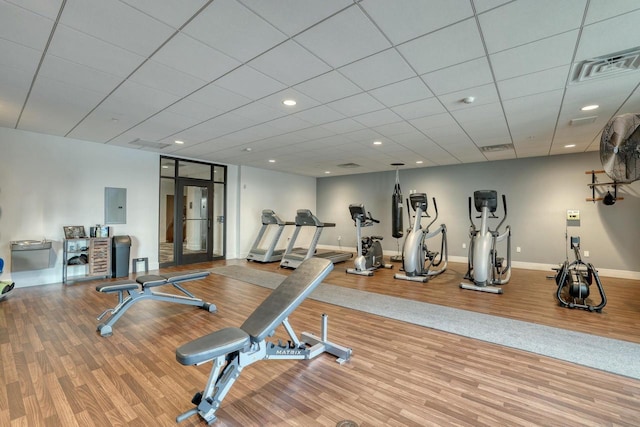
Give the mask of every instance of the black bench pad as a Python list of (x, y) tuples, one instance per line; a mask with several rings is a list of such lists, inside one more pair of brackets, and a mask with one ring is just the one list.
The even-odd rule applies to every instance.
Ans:
[(172, 272), (161, 275), (166, 278), (168, 282), (178, 282), (198, 279), (206, 277), (211, 273), (205, 270), (194, 270), (192, 271), (184, 271)]
[(183, 365), (191, 365), (198, 364), (235, 351), (246, 350), (250, 347), (250, 337), (246, 332), (239, 328), (233, 327), (227, 327), (194, 340), (179, 347), (176, 351), (176, 360)]
[(144, 275), (136, 278), (137, 283), (141, 284), (143, 288), (147, 287), (151, 287), (163, 285), (168, 283), (167, 278), (163, 276), (157, 275)]
[(96, 291), (106, 293), (110, 293), (124, 291), (134, 290), (138, 289), (138, 284), (134, 283), (129, 280), (122, 280), (102, 284), (96, 286)]

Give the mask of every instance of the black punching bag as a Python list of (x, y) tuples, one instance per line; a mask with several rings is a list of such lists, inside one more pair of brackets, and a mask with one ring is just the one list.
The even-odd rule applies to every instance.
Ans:
[[(395, 238), (399, 238), (403, 237), (403, 198), (399, 182), (399, 172), (397, 167), (396, 170), (396, 180), (392, 197), (392, 236)], [(391, 165), (397, 166), (401, 166), (404, 164), (397, 164), (395, 163)]]

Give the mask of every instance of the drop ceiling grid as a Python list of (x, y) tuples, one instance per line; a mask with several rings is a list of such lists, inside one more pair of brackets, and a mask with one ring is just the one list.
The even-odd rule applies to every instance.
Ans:
[[(253, 144), (264, 144), (260, 151), (267, 154), (270, 147), (298, 148), (299, 162), (319, 140), (346, 142), (332, 146), (337, 153), (350, 154), (346, 147), (351, 140), (365, 147), (376, 137), (389, 145), (378, 151), (377, 165), (390, 159), (386, 152), (406, 152), (399, 157), (431, 153), (436, 164), (452, 157), (466, 162), (517, 156), (513, 151), (483, 156), (476, 146), (515, 142), (523, 156), (539, 152), (561, 153), (560, 144), (579, 139), (579, 146), (592, 150), (602, 125), (617, 111), (638, 111), (640, 102), (633, 94), (639, 82), (638, 75), (568, 86), (574, 52), (577, 60), (640, 45), (640, 34), (635, 30), (640, 8), (632, 2), (613, 2), (608, 9), (599, 2), (582, 0), (509, 2), (501, 0), (474, 1), (477, 20), (469, 2), (407, 0), (401, 8), (383, 0), (308, 2), (287, 2), (287, 14), (272, 4), (255, 0), (194, 0), (181, 4), (165, 1), (68, 0), (38, 75), (34, 75), (61, 2), (0, 2), (0, 51), (13, 60), (0, 59), (0, 94), (1, 98), (0, 124), (12, 127), (30, 81), (35, 76), (31, 97), (25, 106), (21, 129), (58, 134), (72, 128), (71, 137), (119, 145), (140, 137), (171, 143), (174, 138), (185, 138), (194, 147), (166, 148), (159, 153), (218, 153), (231, 153)], [(592, 97), (602, 104), (595, 122), (577, 129), (568, 125), (571, 119), (583, 116), (578, 109)], [(279, 161), (267, 167), (279, 170), (300, 170), (297, 165)], [(280, 103), (288, 95), (300, 101), (290, 110)], [(477, 101), (469, 106), (460, 100), (473, 95)], [(184, 25), (205, 3), (208, 7)], [(305, 173), (323, 177), (324, 170)], [(586, 27), (579, 31), (584, 16)]]

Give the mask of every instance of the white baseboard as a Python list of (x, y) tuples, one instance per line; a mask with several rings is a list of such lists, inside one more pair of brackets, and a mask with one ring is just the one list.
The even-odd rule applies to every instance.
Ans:
[[(634, 280), (640, 280), (640, 272), (621, 270), (599, 268), (596, 266), (599, 276), (604, 277), (618, 278)], [(512, 268), (546, 271), (553, 275), (553, 268), (557, 268), (561, 263), (553, 264), (536, 263), (517, 261), (512, 261)], [(331, 245), (318, 245), (318, 248), (328, 250), (337, 250), (355, 253), (357, 249), (354, 247), (342, 247)], [(467, 257), (455, 256), (449, 256), (448, 258), (449, 262), (467, 263)], [(398, 255), (398, 251), (387, 250), (383, 252), (385, 256), (393, 256)]]

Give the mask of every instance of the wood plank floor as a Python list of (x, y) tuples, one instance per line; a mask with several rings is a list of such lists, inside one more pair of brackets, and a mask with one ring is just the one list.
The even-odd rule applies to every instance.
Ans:
[[(329, 315), (329, 340), (353, 348), (353, 360), (341, 366), (327, 354), (310, 361), (262, 361), (246, 368), (219, 409), (217, 426), (333, 426), (347, 418), (362, 426), (531, 426), (640, 425), (640, 381), (528, 353), (307, 299), (290, 318), (295, 330), (319, 333), (321, 312)], [(103, 338), (95, 331), (97, 314), (116, 304), (116, 297), (95, 292), (95, 282), (18, 289), (0, 304), (0, 426), (174, 426), (176, 415), (190, 408), (192, 395), (204, 386), (211, 366), (185, 367), (175, 361), (176, 346), (221, 327), (240, 325), (270, 290), (212, 274), (207, 279), (185, 284), (192, 293), (219, 306), (215, 314), (187, 306), (153, 301), (139, 301), (115, 324), (113, 337)], [(560, 308), (555, 303), (555, 282), (545, 279), (546, 272), (517, 270), (502, 296), (458, 290), (464, 266), (452, 264), (446, 273), (426, 284), (393, 280), (393, 271), (378, 271), (374, 277), (345, 275), (346, 263), (338, 264), (326, 281), (330, 283), (621, 339), (640, 343), (640, 286), (639, 282), (602, 278), (609, 301), (602, 314)], [(243, 260), (193, 265), (187, 268), (208, 268), (228, 264), (246, 264)], [(289, 275), (274, 264), (253, 264), (248, 266)], [(206, 425), (194, 416), (181, 425), (192, 426)], [(274, 339), (287, 337), (280, 329)]]

